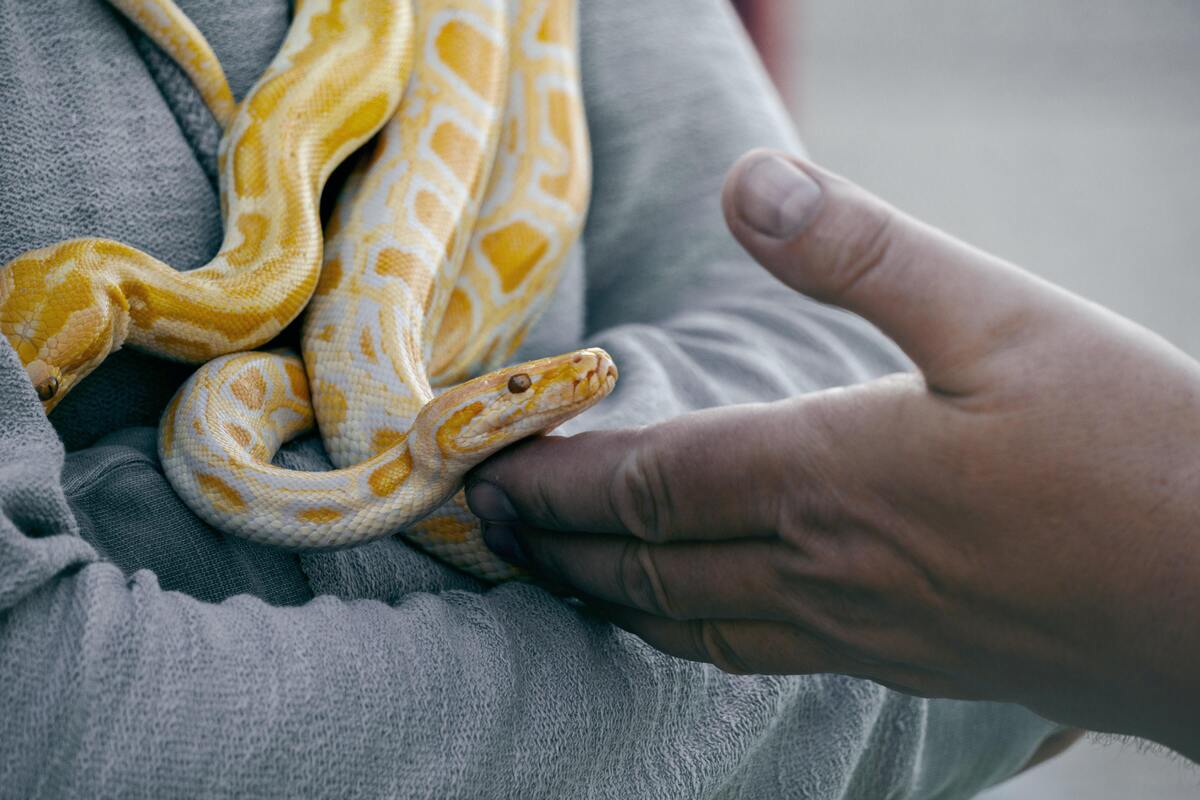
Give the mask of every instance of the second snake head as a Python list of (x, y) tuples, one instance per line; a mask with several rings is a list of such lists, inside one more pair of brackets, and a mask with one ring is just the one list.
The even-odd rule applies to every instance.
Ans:
[(20, 358), (45, 411), (49, 413), (66, 394), (123, 343), (128, 329), (128, 305), (120, 289), (94, 268), (97, 255), (89, 242), (68, 242), (28, 253), (0, 268), (0, 330)]

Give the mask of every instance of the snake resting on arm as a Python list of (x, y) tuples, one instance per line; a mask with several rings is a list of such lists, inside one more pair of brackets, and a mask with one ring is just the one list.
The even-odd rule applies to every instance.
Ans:
[[(183, 274), (129, 247), (100, 239), (76, 240), (23, 255), (0, 270), (0, 325), (24, 363), (47, 411), (123, 342), (161, 356), (204, 363), (171, 400), (160, 427), (159, 447), (165, 473), (192, 510), (222, 531), (295, 550), (341, 547), (400, 532), (430, 552), (480, 577), (499, 581), (521, 573), (489, 553), (459, 491), (464, 473), (496, 450), (527, 436), (547, 431), (602, 399), (613, 389), (617, 370), (606, 353), (594, 348), (502, 368), (552, 294), (562, 260), (582, 228), (590, 187), (590, 160), (578, 76), (574, 0), (423, 0), (413, 8), (408, 0), (300, 0), (281, 52), (245, 99), (235, 104), (213, 50), (171, 0), (110, 0), (127, 17), (180, 64), (225, 130), (219, 161), (227, 240), (210, 266)], [(336, 470), (303, 473), (270, 464), (280, 445), (316, 425)], [(374, 135), (374, 145), (355, 162), (324, 231), (319, 217), (319, 195), (331, 170)], [(239, 352), (266, 343), (308, 304), (302, 328), (302, 357), (285, 351)]]

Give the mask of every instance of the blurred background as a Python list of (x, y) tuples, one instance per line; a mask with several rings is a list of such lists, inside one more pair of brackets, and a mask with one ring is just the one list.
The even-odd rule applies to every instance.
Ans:
[[(1200, 13), (1198, 0), (1007, 0), (1003, 2), (927, 0), (883, 4), (877, 0), (746, 0), (737, 4), (798, 124), (812, 159), (868, 187), (905, 210), (1140, 322), (1200, 358)], [(985, 794), (986, 800), (1085, 798), (1095, 800), (1200, 798), (1200, 768), (1135, 742), (1089, 740), (1055, 760)]]

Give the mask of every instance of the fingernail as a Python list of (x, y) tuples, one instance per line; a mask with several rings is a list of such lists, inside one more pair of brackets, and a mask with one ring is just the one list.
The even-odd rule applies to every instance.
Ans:
[(479, 481), (468, 486), (466, 490), (466, 498), (471, 511), (481, 519), (496, 522), (513, 522), (519, 519), (511, 502), (500, 488), (485, 481)]
[(496, 525), (484, 523), (483, 528), (483, 539), (488, 548), (496, 555), (508, 562), (523, 567), (528, 566), (529, 561), (517, 539), (514, 528), (504, 524)]
[(802, 170), (779, 156), (769, 155), (760, 158), (745, 171), (738, 183), (737, 197), (740, 217), (749, 225), (763, 235), (782, 240), (790, 239), (800, 233), (810, 220), (819, 206), (822, 194), (819, 185)]

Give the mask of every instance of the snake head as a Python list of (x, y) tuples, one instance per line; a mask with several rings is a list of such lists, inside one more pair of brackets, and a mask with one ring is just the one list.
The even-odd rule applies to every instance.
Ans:
[(428, 458), (430, 462), (465, 471), (502, 448), (528, 436), (547, 432), (595, 404), (612, 392), (617, 378), (617, 370), (610, 356), (603, 349), (591, 348), (563, 355), (540, 359), (495, 371), (457, 386), (436, 397), (423, 408), (414, 423), (409, 441), (415, 459)]
[(20, 358), (46, 413), (50, 412), (66, 394), (123, 343), (128, 327), (128, 306), (120, 289), (83, 265), (87, 262), (86, 244), (69, 242), (22, 256), (0, 269), (0, 330)]

